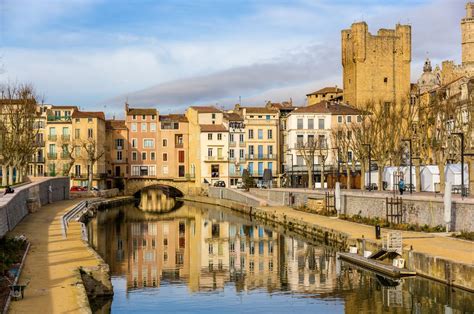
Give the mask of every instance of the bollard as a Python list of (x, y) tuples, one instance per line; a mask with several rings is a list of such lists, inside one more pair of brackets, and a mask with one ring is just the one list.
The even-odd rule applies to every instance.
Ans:
[(376, 239), (381, 239), (381, 229), (380, 225), (376, 225), (375, 228), (375, 233)]

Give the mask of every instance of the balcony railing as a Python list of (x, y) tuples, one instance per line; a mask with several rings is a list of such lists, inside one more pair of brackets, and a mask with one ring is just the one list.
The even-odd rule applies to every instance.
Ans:
[(247, 154), (245, 158), (248, 160), (275, 160), (277, 156), (275, 155), (277, 154)]
[(62, 142), (63, 141), (70, 141), (71, 138), (70, 135), (61, 135)]
[(246, 146), (245, 142), (239, 142), (239, 147), (245, 147)]
[(227, 157), (223, 156), (206, 156), (205, 159), (205, 161), (227, 161)]
[(231, 141), (230, 143), (229, 141), (229, 147), (236, 147), (236, 142), (235, 141)]
[(34, 144), (36, 147), (43, 147), (45, 146), (45, 142), (42, 140), (36, 140)]
[(71, 120), (71, 116), (57, 116), (51, 115), (53, 116), (47, 116), (47, 121), (50, 122), (70, 122)]
[(175, 148), (183, 148), (184, 144), (183, 146), (183, 143), (175, 143)]
[(51, 141), (57, 141), (57, 135), (48, 135), (48, 140)]
[(70, 159), (70, 157), (69, 153), (62, 152), (60, 156), (60, 158), (64, 160), (65, 159)]
[(56, 160), (57, 158), (57, 153), (48, 153), (48, 155), (47, 155), (49, 160)]

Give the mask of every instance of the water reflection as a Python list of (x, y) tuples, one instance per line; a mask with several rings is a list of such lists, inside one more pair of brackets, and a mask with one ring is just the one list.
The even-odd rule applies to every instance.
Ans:
[(133, 310), (143, 312), (152, 311), (158, 304), (163, 311), (223, 311), (227, 312), (254, 311), (288, 312), (294, 309), (353, 313), (408, 312), (422, 313), (429, 312), (447, 312), (460, 313), (473, 311), (473, 295), (459, 290), (452, 290), (443, 285), (418, 278), (405, 279), (400, 282), (394, 282), (337, 261), (335, 248), (301, 240), (285, 232), (278, 232), (271, 228), (254, 223), (247, 218), (219, 208), (201, 208), (186, 205), (173, 212), (160, 215), (142, 212), (136, 208), (130, 207), (101, 212), (88, 226), (90, 242), (109, 264), (114, 278), (115, 297), (111, 309), (116, 312)]
[(161, 213), (164, 212), (168, 212), (182, 205), (174, 199), (176, 198), (168, 196), (170, 192), (159, 189), (152, 188), (150, 189), (145, 189), (137, 193), (139, 197), (139, 201), (138, 206), (141, 210), (145, 211), (149, 211)]

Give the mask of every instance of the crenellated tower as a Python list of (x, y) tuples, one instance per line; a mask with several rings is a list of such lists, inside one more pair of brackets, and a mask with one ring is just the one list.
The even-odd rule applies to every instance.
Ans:
[(466, 16), (462, 19), (461, 23), (462, 43), (462, 65), (474, 63), (474, 2), (470, 2), (466, 4)]

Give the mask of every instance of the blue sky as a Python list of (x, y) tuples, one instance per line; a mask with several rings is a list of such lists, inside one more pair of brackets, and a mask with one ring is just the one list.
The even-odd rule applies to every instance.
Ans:
[(191, 104), (216, 104), (229, 106), (237, 102), (240, 95), (244, 104), (262, 105), (265, 100), (282, 101), (291, 98), (298, 104), (303, 103), (305, 94), (328, 85), (341, 85), (340, 44), (340, 29), (349, 28), (352, 22), (366, 20), (372, 33), (381, 27), (392, 28), (398, 22), (412, 24), (412, 79), (416, 80), (421, 71), (422, 63), (428, 52), (435, 64), (446, 59), (460, 60), (460, 33), (459, 22), (464, 14), (465, 1), (455, 0), (376, 1), (310, 0), (164, 0), (160, 1), (142, 0), (0, 0), (0, 61), (3, 66), (0, 81), (31, 81), (50, 104), (75, 104), (88, 109), (102, 109), (119, 115), (127, 98), (132, 105), (157, 107), (163, 112), (179, 111)]

